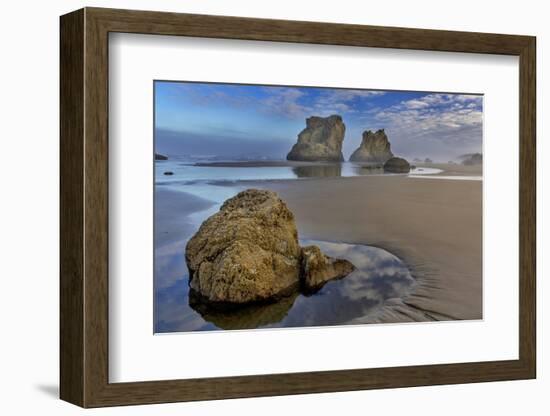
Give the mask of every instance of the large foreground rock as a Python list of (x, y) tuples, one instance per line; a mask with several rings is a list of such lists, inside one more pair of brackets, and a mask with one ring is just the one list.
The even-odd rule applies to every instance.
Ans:
[(408, 161), (402, 158), (397, 157), (393, 157), (387, 161), (384, 165), (384, 171), (392, 173), (409, 173), (410, 169), (410, 165)]
[(219, 211), (207, 219), (187, 244), (185, 254), (189, 272), (193, 307), (198, 310), (201, 303), (206, 303), (210, 307), (225, 309), (260, 302), (277, 300), (297, 292), (301, 285), (308, 292), (319, 289), (326, 281), (343, 277), (354, 269), (353, 265), (345, 260), (333, 259), (324, 255), (317, 246), (309, 246), (303, 249), (299, 246), (298, 235), (293, 214), (275, 192), (264, 190), (248, 189), (225, 201)]
[(209, 302), (225, 302), (242, 304), (268, 300), (292, 293), (299, 286), (301, 252), (293, 214), (276, 194), (270, 191), (250, 189), (242, 192), (225, 202), (217, 213), (206, 220), (188, 243), (186, 249), (186, 259), (190, 274), (190, 286)]
[(362, 135), (362, 141), (360, 146), (354, 151), (350, 157), (350, 161), (354, 162), (384, 163), (393, 156), (388, 138), (384, 130), (380, 129), (374, 133), (371, 131), (364, 131)]
[(340, 115), (333, 115), (325, 118), (314, 116), (306, 119), (306, 127), (298, 136), (298, 140), (287, 156), (287, 160), (298, 161), (343, 161), (342, 147), (345, 131), (345, 126)]
[(338, 279), (345, 277), (355, 269), (354, 265), (350, 262), (344, 259), (337, 259), (324, 255), (318, 246), (313, 245), (302, 248), (302, 278), (303, 288), (306, 293), (314, 292), (321, 288), (326, 283), (331, 280)]

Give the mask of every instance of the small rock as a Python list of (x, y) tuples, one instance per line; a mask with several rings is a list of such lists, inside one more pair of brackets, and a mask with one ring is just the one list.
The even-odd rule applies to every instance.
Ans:
[(171, 171), (168, 171), (164, 172), (164, 175), (171, 175), (175, 174)]
[(475, 153), (471, 154), (461, 155), (462, 160), (462, 164), (466, 166), (478, 165), (482, 164), (482, 154), (480, 153)]
[(168, 160), (168, 157), (164, 155), (155, 153), (155, 160)]
[(337, 259), (324, 255), (318, 246), (312, 245), (302, 248), (302, 284), (304, 292), (309, 293), (315, 292), (324, 286), (328, 281), (342, 278), (346, 276), (350, 273), (355, 270), (354, 264), (344, 259)]
[(397, 157), (393, 157), (387, 161), (384, 165), (384, 171), (392, 173), (408, 173), (410, 170), (410, 165), (408, 161), (402, 158)]

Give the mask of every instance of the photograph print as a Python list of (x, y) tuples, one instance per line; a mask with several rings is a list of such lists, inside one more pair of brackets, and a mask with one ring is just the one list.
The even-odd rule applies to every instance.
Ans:
[(469, 320), (482, 320), (482, 192), (483, 96), (479, 94), (212, 83), (154, 80), (154, 250), (154, 333), (224, 330), (239, 330)]

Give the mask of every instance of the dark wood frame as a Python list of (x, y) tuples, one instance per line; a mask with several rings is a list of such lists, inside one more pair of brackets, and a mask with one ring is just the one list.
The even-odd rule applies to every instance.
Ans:
[[(61, 80), (60, 103), (61, 159), (60, 326), (60, 395), (62, 399), (83, 407), (90, 407), (342, 391), (536, 378), (536, 308), (535, 304), (536, 192), (535, 146), (536, 110), (536, 38), (528, 36), (443, 31), (214, 16), (91, 8), (85, 8), (63, 16), (60, 20), (61, 37), (60, 52)], [(109, 32), (116, 32), (356, 46), (511, 55), (519, 56), (520, 74), (519, 136), (520, 162), (520, 186), (519, 349), (519, 360), (330, 371), (127, 383), (109, 383), (108, 374), (108, 38)]]

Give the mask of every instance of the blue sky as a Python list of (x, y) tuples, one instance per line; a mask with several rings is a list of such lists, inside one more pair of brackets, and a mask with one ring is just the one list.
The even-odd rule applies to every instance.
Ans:
[(362, 131), (385, 128), (394, 154), (409, 158), (426, 157), (446, 161), (465, 153), (481, 152), (482, 136), (482, 96), (475, 95), (323, 88), (175, 82), (155, 81), (155, 151), (168, 154), (216, 155), (229, 158), (244, 156), (266, 156), (270, 158), (284, 158), (300, 132), (305, 126), (305, 118), (312, 116), (342, 115), (346, 128), (343, 151), (346, 159), (360, 144)]

